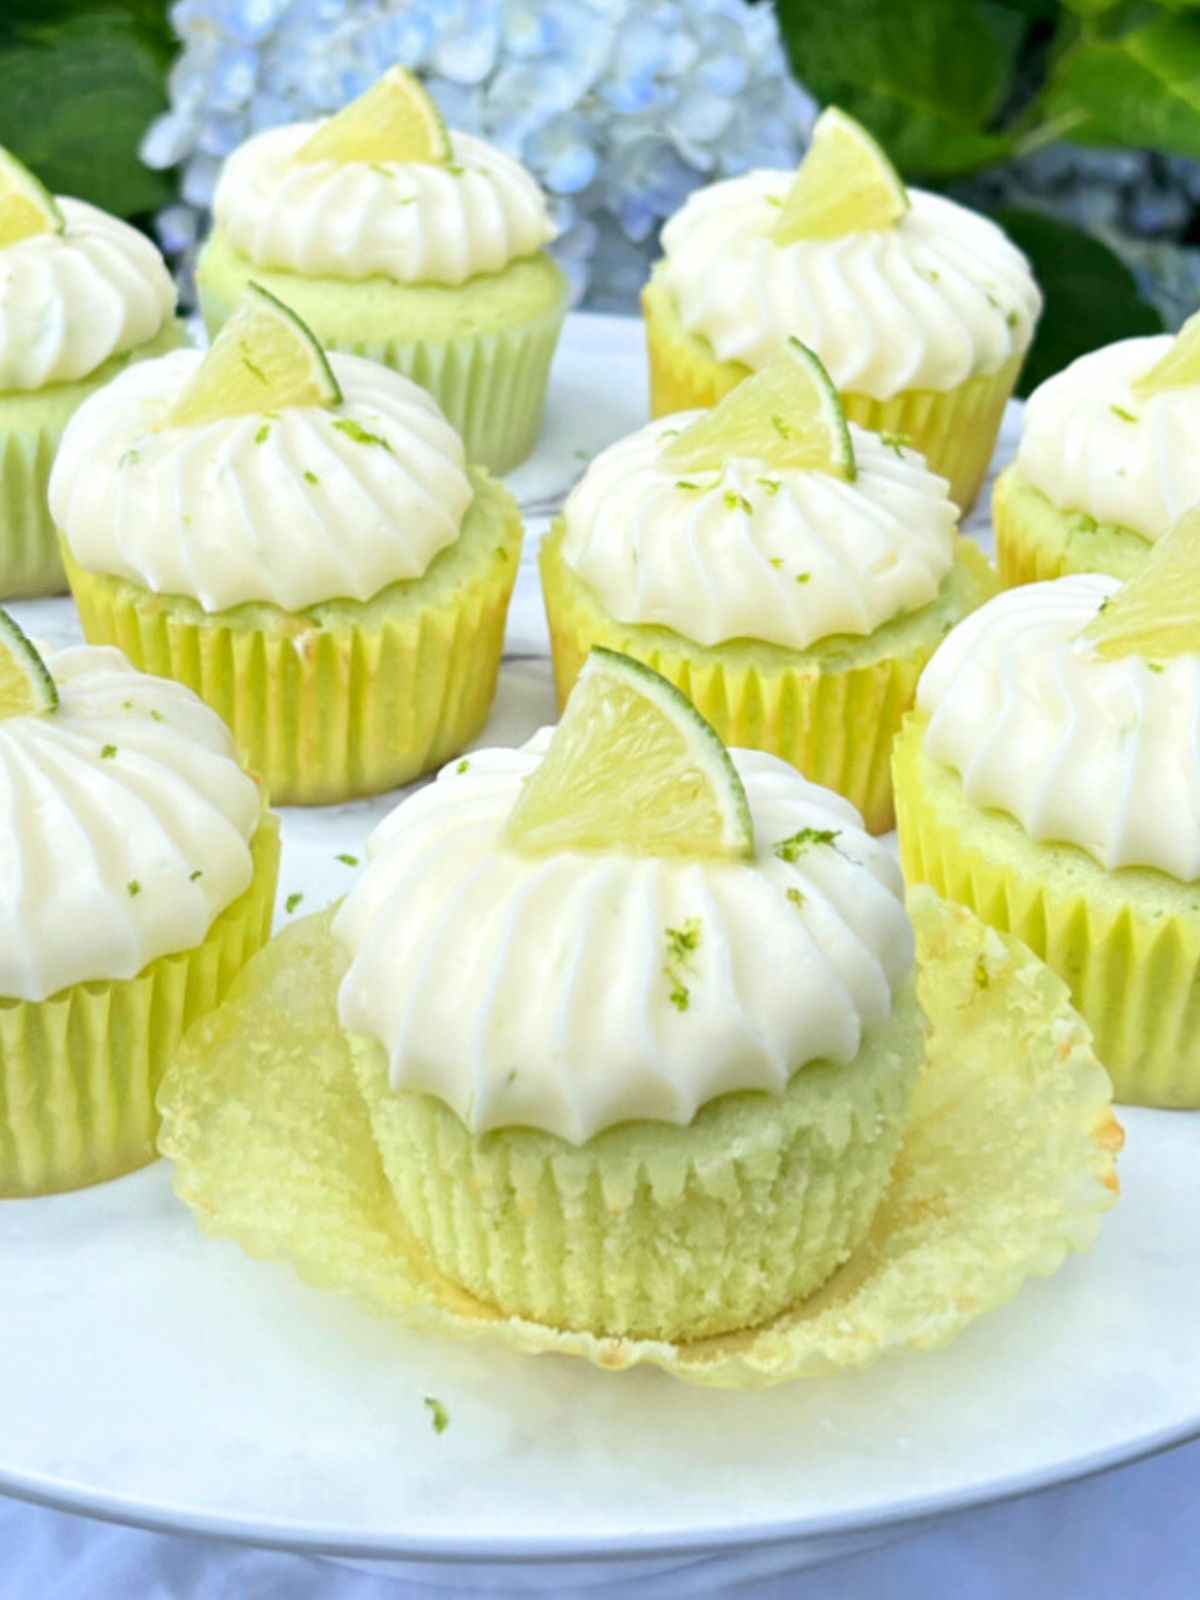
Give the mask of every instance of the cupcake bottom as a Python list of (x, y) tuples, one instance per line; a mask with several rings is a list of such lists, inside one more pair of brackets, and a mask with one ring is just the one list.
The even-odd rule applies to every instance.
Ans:
[(1013, 817), (971, 804), (956, 773), (929, 758), (924, 749), (925, 718), (914, 714), (896, 744), (896, 782), (900, 846), (905, 875), (968, 907), (989, 925), (1020, 938), (1062, 978), (1094, 1037), (1097, 1054), (1110, 1074), (1118, 1101), (1166, 1107), (1200, 1107), (1200, 884), (1186, 884), (1151, 869), (1106, 870), (1074, 846), (1033, 842)]
[(1075, 573), (1106, 573), (1123, 580), (1133, 575), (1152, 546), (1140, 533), (1111, 524), (1099, 524), (1081, 512), (1065, 512), (1024, 479), (1013, 464), (998, 477), (992, 498), (997, 560), (1003, 586), (1009, 588)]
[(812, 780), (837, 791), (855, 804), (871, 832), (885, 832), (894, 825), (890, 746), (912, 702), (920, 672), (949, 629), (996, 592), (995, 576), (976, 545), (960, 540), (954, 565), (933, 602), (917, 611), (890, 621), (865, 638), (837, 635), (800, 652), (757, 641), (735, 641), (711, 647), (697, 645), (664, 627), (621, 623), (612, 618), (561, 557), (565, 527), (561, 518), (545, 537), (540, 554), (542, 581), (559, 701), (564, 704), (590, 650), (597, 644), (641, 659), (686, 694), (727, 745), (764, 750), (785, 759)]
[[(874, 432), (903, 435), (923, 453), (931, 470), (950, 480), (950, 496), (965, 515), (974, 503), (987, 472), (1008, 400), (1012, 397), (1023, 360), (1022, 354), (995, 371), (972, 378), (950, 390), (907, 390), (883, 401), (853, 392), (840, 395), (847, 418)], [(742, 363), (719, 360), (706, 340), (683, 327), (674, 299), (658, 272), (643, 291), (642, 300), (650, 371), (651, 411), (654, 416), (712, 406), (751, 373)]]
[(189, 1026), (219, 1004), (240, 970), (270, 936), (279, 858), (278, 822), (265, 812), (251, 845), (254, 872), (248, 890), (220, 914), (199, 946), (157, 959), (133, 979), (77, 984), (39, 1003), (0, 999), (0, 1199), (38, 1195), (85, 1187), (137, 1169), (154, 1159), (158, 1122), (156, 1092), (168, 1063)]
[(0, 600), (62, 593), (68, 588), (57, 537), (47, 504), (47, 491), (52, 464), (65, 427), (79, 406), (132, 362), (162, 355), (186, 342), (183, 325), (170, 318), (155, 338), (106, 362), (85, 380), (53, 385), (34, 392), (10, 391), (0, 393)]
[(467, 458), (499, 474), (514, 468), (531, 452), (539, 434), (550, 366), (569, 301), (568, 280), (545, 253), (517, 259), (496, 274), (483, 274), (460, 285), (401, 284), (378, 275), (360, 280), (313, 279), (282, 270), (260, 268), (234, 248), (217, 229), (206, 244), (197, 267), (197, 289), (206, 326), (214, 336), (248, 283), (258, 282), (297, 312), (327, 348), (368, 357), (408, 376), (430, 392), (465, 443)]
[(261, 603), (210, 614), (185, 597), (158, 595), (125, 580), (84, 571), (65, 551), (67, 571), (89, 643), (117, 645), (141, 670), (185, 683), (223, 717), (275, 803), (318, 805), (376, 793), (406, 783), (455, 755), (482, 727), (491, 706), (503, 648), (506, 614), (521, 555), (522, 527), (516, 504), (502, 486), (475, 472), (476, 493), (456, 543), (439, 553), (421, 578), (389, 586), (367, 602), (334, 600), (295, 614)]

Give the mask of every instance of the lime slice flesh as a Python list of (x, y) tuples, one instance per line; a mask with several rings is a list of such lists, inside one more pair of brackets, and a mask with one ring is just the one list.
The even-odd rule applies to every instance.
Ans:
[(447, 164), (453, 155), (448, 131), (436, 103), (413, 74), (401, 67), (393, 67), (363, 94), (328, 120), (302, 145), (293, 160), (304, 165), (320, 161), (350, 162)]
[(1135, 655), (1156, 661), (1183, 655), (1200, 655), (1200, 509), (1184, 514), (1150, 550), (1136, 573), (1114, 594), (1083, 634), (1103, 660)]
[(231, 315), (176, 400), (162, 425), (170, 427), (194, 426), (227, 417), (267, 412), (295, 406), (331, 406), (339, 403), (343, 396), (323, 348), (302, 320), (283, 303), (256, 284), (247, 286)]
[(40, 715), (54, 711), (59, 703), (58, 691), (51, 675), (39, 653), (14, 620), (4, 611), (0, 609), (0, 721), (13, 717)]
[(729, 393), (714, 409), (672, 438), (662, 452), (663, 460), (682, 473), (721, 470), (731, 458), (748, 458), (778, 468), (796, 467), (823, 471), (852, 482), (856, 475), (853, 448), (840, 398), (819, 357), (796, 339), (788, 339), (764, 366)]
[(1148, 399), (1166, 390), (1200, 384), (1200, 312), (1196, 312), (1185, 322), (1168, 350), (1147, 372), (1134, 379), (1131, 386), (1134, 396), (1139, 399)]
[(502, 844), (523, 856), (541, 856), (563, 851), (615, 851), (642, 856), (694, 859), (744, 859), (754, 856), (752, 820), (745, 791), (731, 757), (714, 731), (680, 692), (646, 665), (598, 647), (589, 656), (541, 764), (525, 782), (503, 831)]
[(6, 150), (0, 147), (0, 249), (32, 236), (45, 233), (63, 233), (66, 221), (55, 198), (29, 170)]
[(858, 122), (833, 106), (817, 118), (809, 148), (782, 205), (782, 211), (771, 237), (776, 244), (784, 245), (805, 239), (831, 239), (859, 232), (883, 230), (896, 224), (909, 208), (909, 199), (903, 182), (880, 145)]

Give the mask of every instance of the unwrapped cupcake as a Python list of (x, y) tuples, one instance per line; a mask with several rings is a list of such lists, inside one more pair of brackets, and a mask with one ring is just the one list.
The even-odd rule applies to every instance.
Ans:
[(321, 803), (379, 792), (439, 765), (476, 734), (491, 707), (522, 539), (520, 516), (507, 490), (467, 463), (462, 443), (428, 394), (403, 376), (360, 356), (326, 355), (301, 322), (265, 292), (252, 287), (208, 353), (180, 352), (130, 370), (75, 416), (55, 466), (50, 493), (72, 587), (89, 640), (120, 645), (140, 667), (187, 683), (224, 717), (275, 801)]
[(543, 249), (555, 232), (538, 183), (515, 159), (475, 136), (446, 129), (434, 103), (412, 75), (398, 67), (329, 121), (274, 127), (249, 139), (227, 161), (214, 197), (215, 227), (197, 266), (197, 287), (210, 335), (222, 326), (248, 282), (257, 281), (294, 308), (327, 347), (380, 360), (428, 389), (466, 444), (468, 457), (495, 472), (506, 472), (530, 453), (540, 428), (547, 377), (569, 297), (565, 277)]
[(787, 337), (796, 337), (815, 351), (831, 374), (850, 419), (875, 431), (906, 435), (951, 486), (951, 496), (964, 513), (976, 498), (1040, 311), (1041, 298), (1027, 262), (993, 222), (944, 197), (905, 187), (881, 150), (854, 120), (833, 108), (818, 118), (809, 150), (797, 174), (761, 169), (696, 192), (662, 230), (663, 257), (643, 295), (651, 378), (652, 409), (656, 415), (711, 405), (768, 360)]

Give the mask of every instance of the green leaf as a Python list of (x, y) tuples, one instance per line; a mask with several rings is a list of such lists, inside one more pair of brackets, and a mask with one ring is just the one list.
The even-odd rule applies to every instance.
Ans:
[(796, 76), (824, 103), (835, 103), (865, 124), (905, 174), (945, 176), (967, 172), (1002, 158), (1010, 149), (1007, 138), (989, 130), (988, 121), (1005, 95), (1011, 55), (974, 0), (837, 0), (779, 0), (776, 11)]
[(139, 143), (150, 121), (165, 107), (163, 56), (160, 40), (130, 16), (106, 10), (43, 26), (18, 29), (16, 42), (0, 50), (0, 139), (55, 192), (87, 199), (122, 217), (147, 213), (170, 198), (170, 179), (143, 167), (138, 155)]
[(1029, 258), (1046, 300), (1036, 337), (1022, 375), (1020, 393), (1025, 394), (1078, 356), (1098, 346), (1115, 340), (1163, 331), (1161, 315), (1142, 298), (1132, 271), (1104, 244), (1075, 226), (1039, 212), (1001, 208), (992, 215)]
[(1086, 39), (1062, 58), (1049, 95), (1050, 115), (1070, 114), (1077, 118), (1069, 136), (1079, 143), (1117, 143), (1200, 159), (1200, 16), (1162, 15), (1113, 38)]

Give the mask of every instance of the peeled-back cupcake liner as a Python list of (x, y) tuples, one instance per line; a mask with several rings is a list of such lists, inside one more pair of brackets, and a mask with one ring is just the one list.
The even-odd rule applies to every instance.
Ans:
[(243, 965), (269, 940), (279, 860), (279, 832), (276, 817), (265, 812), (251, 845), (255, 873), (247, 890), (217, 917), (204, 940), (197, 947), (158, 958), (133, 979), (78, 983), (39, 1003), (0, 999), (0, 1198), (31, 1196), (85, 1187), (139, 1168), (155, 1158), (158, 1123), (155, 1097), (167, 1064), (190, 1025), (219, 1004)]
[(67, 585), (56, 531), (46, 502), (49, 477), (62, 434), (77, 408), (132, 362), (165, 354), (186, 341), (182, 326), (172, 318), (153, 340), (109, 361), (88, 379), (73, 383), (53, 385), (38, 391), (0, 393), (0, 601), (65, 593)]
[(1079, 1012), (1092, 1031), (1097, 1054), (1111, 1076), (1117, 1101), (1165, 1107), (1200, 1107), (1200, 889), (1145, 868), (1109, 872), (1075, 846), (1033, 842), (1014, 818), (971, 805), (956, 774), (929, 759), (924, 750), (925, 719), (915, 715), (896, 744), (896, 779), (901, 856), (908, 880), (929, 883), (938, 893), (965, 906), (992, 926), (1021, 939), (1063, 979)]
[(499, 474), (512, 470), (531, 453), (540, 432), (550, 368), (568, 306), (565, 281), (558, 303), (548, 310), (543, 306), (506, 327), (464, 332), (450, 339), (431, 334), (422, 337), (373, 335), (365, 338), (348, 338), (343, 331), (323, 324), (319, 308), (297, 293), (293, 275), (256, 274), (247, 261), (244, 273), (228, 282), (200, 273), (198, 289), (205, 322), (211, 336), (225, 322), (244, 283), (260, 280), (286, 300), (296, 300), (295, 308), (327, 348), (372, 359), (412, 379), (433, 395), (450, 423), (463, 438), (468, 460)]
[(992, 505), (997, 561), (1003, 586), (1009, 588), (1075, 573), (1106, 573), (1123, 581), (1134, 575), (1152, 545), (1133, 530), (1097, 523), (1082, 513), (1062, 511), (1024, 479), (1013, 464), (997, 477)]
[(497, 1338), (523, 1352), (574, 1355), (610, 1371), (650, 1363), (682, 1379), (711, 1386), (749, 1388), (866, 1366), (893, 1349), (941, 1347), (977, 1317), (1011, 1299), (1029, 1276), (1053, 1274), (1070, 1251), (1087, 1249), (1116, 1194), (1115, 1155), (1123, 1137), (1111, 1111), (1110, 1086), (1060, 980), (1019, 943), (988, 929), (970, 913), (918, 888), (910, 898), (919, 946), (918, 993), (930, 1027), (909, 1123), (889, 1186), (864, 1242), (822, 1289), (757, 1327), (686, 1343), (605, 1336), (505, 1315), (438, 1272), (403, 1223), (384, 1172), (347, 1040), (337, 1022), (336, 991), (344, 960), (325, 915), (295, 922), (245, 970), (222, 1007), (199, 1024), (173, 1062), (161, 1089), (162, 1150), (175, 1161), (175, 1187), (207, 1233), (234, 1238), (254, 1257), (287, 1261), (311, 1285), (351, 1293), (372, 1309), (428, 1334)]
[(892, 741), (913, 701), (920, 673), (950, 627), (996, 592), (994, 575), (976, 545), (961, 540), (946, 600), (910, 617), (893, 653), (869, 640), (843, 638), (837, 647), (790, 653), (781, 647), (743, 643), (702, 647), (663, 627), (619, 623), (610, 616), (561, 558), (562, 521), (542, 541), (541, 575), (560, 705), (564, 704), (590, 650), (597, 645), (628, 654), (646, 663), (682, 690), (728, 746), (762, 749), (789, 762), (813, 781), (839, 792), (854, 804), (872, 833), (887, 832), (894, 824), (891, 764)]
[[(885, 400), (848, 392), (840, 394), (846, 417), (869, 430), (903, 436), (922, 452), (931, 470), (950, 480), (950, 496), (964, 515), (974, 505), (996, 445), (1006, 404), (1012, 396), (1024, 357), (1022, 353), (994, 372), (978, 375), (949, 390), (907, 390)], [(642, 296), (650, 372), (651, 410), (654, 417), (713, 405), (751, 373), (742, 363), (719, 361), (703, 340), (684, 329), (665, 284), (652, 279)]]
[[(67, 552), (67, 570), (88, 642), (117, 645), (141, 670), (185, 683), (222, 717), (275, 803), (312, 805), (341, 801), (395, 788), (446, 762), (478, 733), (490, 711), (501, 659), (508, 606), (519, 562), (523, 528), (514, 501), (499, 485), (489, 484), (475, 501), (458, 543), (471, 548), (441, 553), (424, 578), (396, 586), (366, 603), (335, 601), (303, 613), (287, 613), (266, 605), (208, 614), (194, 603), (156, 594), (119, 578), (83, 571)], [(457, 559), (460, 574), (453, 583), (438, 576), (442, 559)]]

